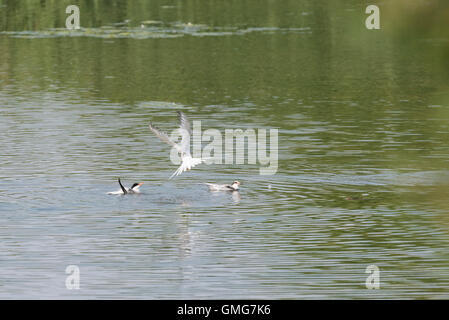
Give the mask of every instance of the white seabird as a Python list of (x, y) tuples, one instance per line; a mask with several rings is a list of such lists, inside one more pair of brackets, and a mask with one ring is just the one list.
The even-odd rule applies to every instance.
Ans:
[(190, 138), (192, 133), (189, 121), (186, 115), (182, 112), (178, 111), (179, 118), (180, 124), (180, 128), (179, 128), (182, 138), (180, 143), (176, 143), (169, 138), (167, 134), (156, 127), (150, 122), (149, 127), (151, 130), (159, 139), (175, 148), (181, 156), (181, 160), (182, 162), (179, 168), (171, 175), (169, 179), (182, 173), (205, 161), (207, 159), (197, 158), (192, 158), (190, 151)]
[(135, 183), (130, 187), (132, 188), (125, 188), (122, 184), (120, 180), (120, 178), (118, 178), (118, 182), (120, 186), (121, 189), (117, 191), (112, 192), (108, 192), (108, 194), (112, 194), (117, 195), (135, 194), (140, 193), (140, 191), (139, 189), (142, 184), (143, 186), (143, 182), (139, 183)]
[(218, 184), (206, 183), (204, 184), (207, 185), (209, 187), (210, 191), (238, 191), (241, 183), (238, 181), (234, 181), (231, 185), (227, 184), (222, 185)]

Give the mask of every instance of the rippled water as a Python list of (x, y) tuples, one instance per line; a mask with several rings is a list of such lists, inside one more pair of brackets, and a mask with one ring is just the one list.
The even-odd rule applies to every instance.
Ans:
[[(37, 38), (70, 37), (89, 37), (110, 39), (121, 38), (141, 39), (162, 38), (172, 38), (181, 37), (185, 35), (196, 36), (222, 36), (243, 35), (254, 32), (273, 33), (277, 32), (285, 34), (286, 33), (310, 33), (310, 28), (296, 28), (256, 27), (241, 29), (237, 27), (209, 27), (205, 25), (194, 25), (190, 23), (182, 23), (176, 22), (163, 27), (159, 26), (149, 26), (143, 23), (138, 27), (134, 28), (122, 27), (106, 26), (99, 28), (82, 28), (78, 30), (69, 30), (65, 28), (58, 28), (40, 31), (4, 31), (3, 34), (18, 38), (26, 38), (30, 39)], [(158, 24), (163, 22), (154, 21), (150, 24)]]
[[(449, 221), (447, 217), (449, 134), (449, 104), (444, 95), (448, 88), (442, 80), (446, 75), (439, 58), (447, 43), (439, 41), (424, 48), (394, 43), (394, 34), (374, 35), (369, 44), (361, 38), (345, 37), (343, 30), (323, 27), (322, 13), (328, 11), (326, 5), (288, 3), (298, 11), (298, 24), (280, 2), (272, 17), (255, 10), (258, 18), (244, 26), (239, 19), (218, 25), (206, 20), (215, 16), (220, 23), (220, 10), (190, 16), (177, 1), (169, 3), (189, 17), (181, 21), (160, 7), (159, 15), (142, 17), (138, 12), (119, 19), (111, 13), (110, 20), (71, 34), (41, 17), (47, 28), (24, 29), (5, 27), (0, 35), (0, 128), (1, 136), (0, 175), (0, 298), (136, 298), (191, 299), (247, 298), (278, 299), (320, 298), (449, 298)], [(167, 179), (178, 167), (169, 162), (169, 147), (157, 139), (147, 127), (150, 120), (167, 131), (175, 128), (177, 110), (183, 110), (193, 120), (202, 120), (202, 129), (278, 128), (279, 132), (279, 169), (275, 175), (259, 176), (259, 165), (202, 165), (171, 180)], [(127, 184), (143, 181), (142, 194), (123, 197), (105, 194), (118, 189), (117, 176)], [(234, 180), (242, 181), (241, 193), (210, 193), (202, 182), (228, 183)], [(366, 267), (373, 264), (381, 268), (380, 290), (365, 289)], [(80, 269), (80, 290), (66, 290), (66, 266), (77, 265)], [(352, 31), (354, 15), (349, 5), (334, 13), (337, 20), (349, 19), (345, 27)], [(413, 44), (424, 43), (423, 38), (413, 39)], [(344, 39), (344, 45), (335, 45), (336, 39)], [(122, 24), (126, 17), (135, 25)]]

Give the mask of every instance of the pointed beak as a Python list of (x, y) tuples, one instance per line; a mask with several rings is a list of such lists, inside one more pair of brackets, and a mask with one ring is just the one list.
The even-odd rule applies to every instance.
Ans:
[(145, 183), (142, 182), (138, 184), (139, 187), (143, 185)]

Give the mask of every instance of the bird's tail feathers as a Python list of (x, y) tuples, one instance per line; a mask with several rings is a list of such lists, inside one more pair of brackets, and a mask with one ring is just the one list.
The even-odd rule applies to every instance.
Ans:
[(185, 171), (189, 170), (195, 166), (204, 162), (204, 159), (200, 158), (197, 158), (188, 157), (184, 158), (179, 168), (171, 175), (169, 179), (171, 179), (175, 176), (177, 176), (184, 172)]

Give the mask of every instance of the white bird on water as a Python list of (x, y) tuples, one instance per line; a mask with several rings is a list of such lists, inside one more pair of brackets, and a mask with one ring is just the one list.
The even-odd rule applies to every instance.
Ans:
[(179, 118), (180, 124), (180, 128), (179, 128), (182, 138), (180, 143), (176, 143), (169, 138), (169, 136), (151, 123), (148, 125), (151, 130), (159, 139), (175, 148), (181, 156), (181, 160), (182, 162), (179, 168), (171, 175), (169, 179), (179, 175), (185, 171), (190, 169), (206, 160), (201, 158), (192, 158), (190, 151), (190, 138), (192, 133), (189, 120), (186, 115), (182, 112), (178, 111)]
[(231, 185), (227, 184), (222, 185), (218, 184), (206, 183), (204, 184), (207, 185), (209, 187), (210, 191), (238, 191), (241, 183), (238, 181), (234, 181)]
[(112, 192), (108, 192), (108, 194), (112, 194), (117, 195), (135, 194), (140, 193), (140, 191), (139, 189), (142, 184), (143, 186), (143, 182), (139, 183), (134, 183), (131, 188), (125, 188), (122, 184), (120, 178), (118, 178), (118, 182), (120, 186), (121, 189), (117, 191)]

